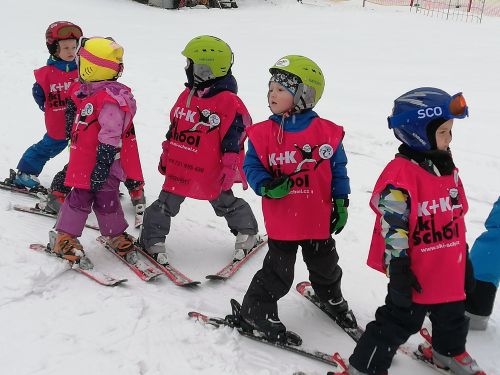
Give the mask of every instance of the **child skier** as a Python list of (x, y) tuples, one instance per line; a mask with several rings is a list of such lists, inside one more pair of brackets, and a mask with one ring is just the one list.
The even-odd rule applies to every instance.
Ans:
[(79, 79), (75, 59), (78, 39), (83, 35), (80, 27), (70, 22), (64, 21), (58, 21), (51, 24), (46, 31), (46, 44), (50, 54), (47, 65), (34, 71), (36, 81), (32, 90), (33, 96), (37, 104), (44, 113), (47, 132), (41, 140), (27, 149), (18, 164), (17, 173), (11, 173), (10, 182), (19, 187), (46, 192), (40, 184), (38, 177), (47, 161), (62, 152), (68, 144), (65, 128), (65, 109), (71, 86)]
[(262, 206), (268, 237), (269, 250), (265, 258), (262, 269), (255, 274), (242, 303), (240, 322), (243, 329), (250, 331), (257, 330), (270, 341), (286, 341), (286, 329), (279, 319), (277, 301), (288, 293), (294, 278), (294, 267), (298, 247), (302, 247), (302, 255), (309, 271), (311, 284), (324, 306), (346, 326), (355, 327), (356, 322), (341, 291), (342, 270), (338, 264), (338, 255), (332, 233), (339, 234), (345, 226), (347, 219), (348, 196), (350, 189), (346, 167), (347, 159), (342, 143), (344, 132), (343, 128), (317, 115), (312, 109), (320, 99), (324, 89), (324, 77), (318, 65), (308, 58), (296, 55), (290, 55), (282, 58), (270, 68), (271, 77), (269, 82), (268, 101), (272, 114), (270, 119), (252, 126), (247, 130), (249, 141), (243, 168), (252, 189), (262, 197)]
[[(51, 185), (46, 197), (42, 196), (39, 207), (50, 213), (57, 214), (71, 188), (64, 184), (68, 165), (66, 164), (63, 169), (56, 174), (53, 179)], [(144, 181), (138, 181), (127, 178), (124, 183), (129, 193), (133, 205), (136, 209), (136, 214), (142, 214), (145, 208), (146, 202), (144, 192)], [(66, 138), (70, 139), (73, 122), (76, 116), (77, 106), (74, 102), (79, 103), (81, 98), (76, 95), (79, 91), (81, 83), (77, 82), (72, 85), (71, 93), (67, 99), (67, 105), (65, 111)]]
[(258, 226), (249, 204), (242, 199), (234, 196), (231, 189), (232, 185), (240, 179), (240, 153), (242, 153), (245, 128), (251, 121), (249, 113), (241, 100), (237, 95), (237, 83), (231, 72), (233, 61), (233, 54), (229, 46), (222, 40), (212, 36), (204, 35), (193, 38), (186, 46), (182, 53), (187, 59), (186, 73), (187, 77), (186, 89), (181, 93), (170, 113), (170, 126), (162, 146), (163, 150), (158, 166), (159, 172), (166, 177), (158, 199), (145, 210), (142, 230), (138, 243), (161, 264), (168, 263), (165, 245), (165, 239), (170, 230), (171, 218), (178, 214), (181, 204), (187, 197), (196, 199), (209, 201), (217, 216), (223, 216), (226, 220), (230, 230), (236, 237), (234, 260), (241, 260), (258, 242)]
[(384, 305), (377, 309), (374, 321), (370, 322), (349, 359), (350, 365), (344, 374), (386, 374), (398, 347), (421, 328), (424, 319), (428, 313), (433, 329), (432, 347), (421, 346), (424, 355), (440, 367), (448, 368), (456, 375), (484, 374), (465, 349), (469, 321), (465, 316), (465, 291), (471, 284), (473, 276), (468, 263), (464, 216), (468, 208), (466, 196), (449, 148), (452, 136), (453, 119), (461, 119), (468, 116), (468, 108), (461, 93), (452, 96), (438, 88), (424, 87), (409, 91), (395, 100), (392, 115), (388, 117), (389, 126), (402, 144), (396, 157), (387, 165), (375, 185), (370, 204), (376, 215), (375, 225), (368, 260), (369, 266), (384, 273), (389, 277), (388, 292)]
[(73, 188), (66, 198), (60, 210), (55, 228), (57, 235), (51, 235), (50, 247), (55, 253), (71, 262), (80, 263), (84, 256), (83, 249), (77, 238), (81, 235), (89, 212), (93, 209), (96, 215), (102, 235), (110, 237), (110, 245), (131, 264), (136, 261), (133, 238), (124, 232), (128, 225), (124, 217), (119, 198), (119, 183), (127, 177), (137, 180), (143, 180), (132, 120), (136, 111), (135, 101), (128, 87), (116, 81), (123, 69), (123, 48), (110, 38), (81, 38), (77, 56), (81, 86), (75, 94), (78, 98), (75, 102), (77, 106), (77, 115), (73, 124), (71, 136), (70, 158), (65, 179), (65, 185)]
[(467, 295), (466, 306), (466, 311), (467, 315), (470, 319), (470, 329), (483, 330), (487, 328), (488, 321), (493, 309), (496, 294), (500, 281), (500, 197), (498, 198), (485, 222), (486, 231), (477, 238), (472, 247), (470, 256), (473, 265), (476, 282), (475, 290)]

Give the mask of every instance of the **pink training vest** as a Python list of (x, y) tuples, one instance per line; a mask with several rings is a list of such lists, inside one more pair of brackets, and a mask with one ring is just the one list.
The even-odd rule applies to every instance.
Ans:
[(332, 194), (331, 189), (332, 175), (330, 161), (343, 138), (344, 134), (343, 128), (325, 119), (315, 118), (305, 130), (298, 132), (285, 132), (282, 144), (277, 143), (278, 132), (281, 126), (272, 120), (268, 120), (249, 127), (247, 131), (250, 140), (263, 164), (274, 177), (284, 174), (291, 176), (293, 183), (290, 193), (281, 199), (262, 198), (262, 206), (266, 229), (270, 238), (277, 240), (304, 240), (309, 239), (322, 240), (330, 237), (330, 217), (332, 209)]
[[(96, 163), (97, 149), (99, 143), (98, 136), (101, 126), (97, 120), (104, 104), (109, 103), (118, 104), (116, 100), (114, 99), (103, 89), (76, 103), (78, 107), (75, 121), (73, 125), (70, 152), (70, 159), (66, 175), (65, 185), (78, 188), (86, 189), (90, 189), (90, 177), (93, 169)], [(144, 182), (139, 156), (132, 117), (129, 122), (125, 127), (122, 136), (122, 146), (120, 152), (120, 161), (127, 178)], [(119, 108), (126, 112), (130, 111), (127, 105)]]
[(67, 100), (70, 96), (70, 88), (78, 79), (78, 70), (67, 72), (62, 71), (51, 65), (40, 68), (34, 71), (36, 81), (43, 89), (45, 96), (45, 123), (48, 135), (52, 138), (58, 140), (62, 140), (66, 139), (65, 126), (65, 112)]
[(187, 102), (190, 90), (186, 89), (179, 97), (170, 114), (170, 118), (172, 129), (172, 136), (169, 142), (165, 179), (163, 190), (182, 196), (203, 200), (214, 200), (219, 196), (222, 190), (222, 157), (221, 144), (224, 137), (238, 112), (244, 117), (250, 119), (247, 109), (237, 95), (228, 91), (222, 92), (212, 97), (206, 98), (192, 96), (189, 108)]
[(464, 284), (466, 259), (466, 241), (464, 216), (468, 209), (468, 205), (462, 183), (457, 168), (452, 176), (436, 176), (426, 171), (414, 162), (401, 157), (396, 157), (386, 167), (376, 183), (370, 204), (376, 215), (375, 225), (367, 263), (370, 267), (385, 273), (384, 255), (385, 242), (381, 232), (381, 214), (378, 209), (380, 193), (388, 184), (408, 191), (411, 201), (411, 209), (409, 219), (409, 246), (408, 255), (411, 259), (411, 268), (422, 288), (422, 293), (413, 292), (412, 301), (421, 304), (434, 304), (465, 300)]

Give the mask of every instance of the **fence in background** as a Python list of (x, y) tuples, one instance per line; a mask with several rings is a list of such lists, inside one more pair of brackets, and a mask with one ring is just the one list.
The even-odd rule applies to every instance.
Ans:
[(412, 11), (435, 17), (447, 19), (458, 20), (468, 22), (481, 22), (483, 15), (490, 16), (500, 16), (500, 0), (363, 0), (363, 7), (368, 2), (380, 5), (393, 6), (407, 6)]

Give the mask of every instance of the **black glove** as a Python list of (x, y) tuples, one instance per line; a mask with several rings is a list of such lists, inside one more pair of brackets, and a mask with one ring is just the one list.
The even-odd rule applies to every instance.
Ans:
[(127, 178), (124, 183), (128, 191), (138, 190), (136, 189), (141, 188), (144, 184), (144, 182), (142, 181), (130, 179)]
[(390, 261), (389, 268), (389, 275), (390, 279), (388, 289), (390, 298), (394, 304), (400, 307), (407, 308), (412, 305), (412, 289), (415, 289), (419, 293), (421, 293), (422, 289), (410, 267), (410, 259), (407, 255), (402, 257), (394, 258)]
[(111, 166), (118, 151), (117, 147), (107, 144), (99, 143), (97, 150), (96, 163), (94, 168), (91, 174), (90, 183), (90, 190), (94, 192), (98, 191), (104, 184), (109, 174)]
[(464, 287), (466, 294), (471, 294), (474, 290), (476, 286), (476, 281), (473, 268), (473, 265), (470, 259), (469, 253), (468, 248), (469, 250), (468, 244), (466, 245), (467, 249), (466, 256), (467, 254), (465, 273), (465, 280)]

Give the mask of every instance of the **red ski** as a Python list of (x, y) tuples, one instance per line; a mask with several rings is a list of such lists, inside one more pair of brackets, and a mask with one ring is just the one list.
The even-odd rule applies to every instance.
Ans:
[(221, 269), (221, 270), (214, 274), (207, 275), (206, 278), (212, 280), (226, 280), (237, 272), (241, 267), (244, 264), (261, 248), (267, 243), (268, 239), (267, 235), (263, 235), (260, 239), (256, 246), (250, 250), (250, 251), (242, 260), (236, 261), (232, 261), (227, 265)]
[(115, 286), (128, 281), (124, 278), (117, 278), (110, 276), (95, 269), (95, 267), (88, 269), (84, 269), (80, 268), (78, 264), (71, 265), (71, 263), (64, 259), (58, 256), (54, 253), (49, 250), (46, 245), (38, 244), (31, 244), (29, 248), (38, 252), (42, 252), (48, 255), (53, 257), (61, 262), (67, 263), (67, 268), (80, 273), (101, 285), (108, 286)]
[(109, 246), (108, 241), (109, 237), (99, 236), (96, 240), (105, 247), (108, 251), (114, 255), (135, 273), (141, 280), (145, 281), (149, 281), (161, 275), (161, 272), (146, 259), (142, 254), (142, 253), (136, 245), (137, 256), (138, 256), (137, 262), (133, 263), (129, 263), (125, 258), (119, 255)]

